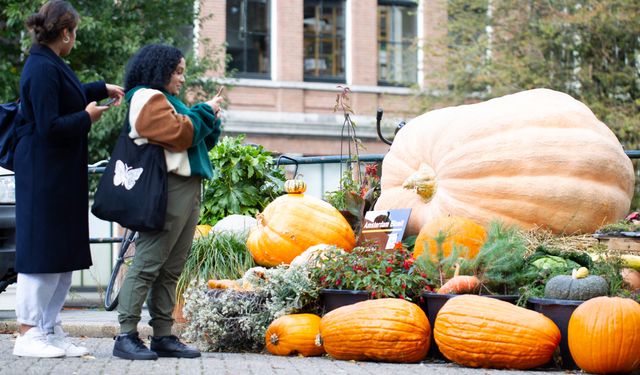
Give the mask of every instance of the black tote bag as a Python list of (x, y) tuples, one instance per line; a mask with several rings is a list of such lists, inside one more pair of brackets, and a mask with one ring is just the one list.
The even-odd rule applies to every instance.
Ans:
[(112, 154), (98, 185), (91, 211), (97, 217), (104, 220), (116, 222), (126, 228), (141, 232), (163, 230), (165, 222), (167, 201), (167, 171), (164, 151), (161, 146), (150, 144), (137, 145), (128, 135), (128, 122), (125, 122), (123, 129), (117, 140)]

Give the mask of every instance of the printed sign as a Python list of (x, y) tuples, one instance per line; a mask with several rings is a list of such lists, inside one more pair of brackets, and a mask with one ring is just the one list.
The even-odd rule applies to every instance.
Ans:
[(364, 221), (358, 245), (364, 246), (373, 243), (377, 245), (379, 249), (393, 249), (396, 243), (402, 240), (411, 211), (410, 207), (401, 209), (369, 211), (365, 213)]

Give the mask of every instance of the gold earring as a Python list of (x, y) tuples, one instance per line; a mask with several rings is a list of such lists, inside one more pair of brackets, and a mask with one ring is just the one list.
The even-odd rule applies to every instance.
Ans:
[(68, 43), (70, 42), (70, 38), (67, 36), (66, 35), (63, 39), (63, 43)]

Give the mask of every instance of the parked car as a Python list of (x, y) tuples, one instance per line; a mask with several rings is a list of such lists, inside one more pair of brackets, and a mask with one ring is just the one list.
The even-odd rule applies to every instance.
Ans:
[(15, 229), (16, 225), (15, 214), (15, 182), (13, 172), (0, 167), (0, 293), (4, 291), (7, 287), (16, 281), (17, 275), (14, 268), (15, 260)]

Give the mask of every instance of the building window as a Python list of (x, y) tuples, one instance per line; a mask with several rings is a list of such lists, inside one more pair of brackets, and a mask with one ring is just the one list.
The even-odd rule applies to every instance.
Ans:
[(345, 0), (304, 0), (304, 81), (322, 81), (345, 82)]
[(225, 66), (228, 72), (238, 77), (270, 79), (270, 37), (269, 0), (227, 0), (226, 21), (226, 30), (227, 52), (232, 60)]
[(416, 1), (385, 1), (379, 0), (378, 5), (378, 85), (409, 86), (417, 82), (417, 9)]

